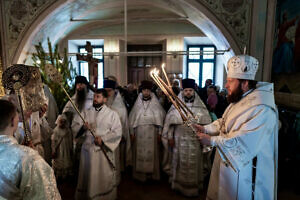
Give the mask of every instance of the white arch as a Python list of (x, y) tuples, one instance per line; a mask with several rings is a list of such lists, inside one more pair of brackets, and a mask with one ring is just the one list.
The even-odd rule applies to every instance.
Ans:
[[(220, 49), (226, 49), (231, 47), (232, 51), (231, 51), (224, 56), (227, 60), (231, 56), (235, 54), (239, 54), (240, 52), (238, 45), (234, 38), (227, 29), (206, 6), (195, 0), (177, 0), (176, 4), (182, 8), (188, 16), (188, 20), (200, 29), (203, 33), (209, 37), (216, 46)], [(21, 40), (17, 47), (12, 60), (12, 63), (22, 63), (25, 58), (26, 58), (32, 44), (33, 39), (39, 36), (42, 37), (39, 32), (41, 28), (51, 20), (51, 17), (56, 15), (60, 11), (66, 8), (70, 8), (75, 0), (59, 0), (54, 3), (36, 18), (29, 28), (24, 33)], [(170, 11), (175, 12), (174, 8), (169, 7), (161, 1), (147, 1), (147, 3), (157, 7), (163, 8)], [(58, 32), (54, 37), (58, 40), (66, 34), (68, 26), (64, 26), (65, 29)], [(46, 39), (45, 37), (42, 39)], [(71, 22), (67, 23), (70, 24)]]

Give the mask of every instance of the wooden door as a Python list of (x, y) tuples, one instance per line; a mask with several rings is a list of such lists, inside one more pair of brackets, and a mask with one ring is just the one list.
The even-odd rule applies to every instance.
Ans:
[[(130, 56), (127, 58), (128, 74), (128, 83), (132, 83), (137, 85), (138, 86), (142, 80), (152, 80), (150, 76), (150, 72), (153, 68), (157, 67), (161, 67), (160, 66), (162, 62), (162, 56), (156, 56), (158, 55), (152, 56), (148, 56), (142, 55), (144, 56)], [(158, 44), (160, 45), (128, 45), (128, 51), (161, 51), (162, 49), (162, 45)]]

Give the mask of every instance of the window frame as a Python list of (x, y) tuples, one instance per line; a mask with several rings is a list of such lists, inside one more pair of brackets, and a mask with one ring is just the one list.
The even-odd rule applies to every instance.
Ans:
[[(102, 63), (103, 68), (102, 71), (103, 76), (102, 78), (104, 81), (104, 55), (102, 54), (102, 59), (98, 59), (101, 61), (98, 63)], [(94, 53), (94, 49), (97, 48), (102, 48), (102, 53), (104, 52), (104, 45), (92, 45), (93, 51)], [(78, 61), (78, 71), (79, 73), (77, 74), (81, 75), (81, 64), (85, 62), (83, 61)], [(80, 49), (85, 49), (86, 45), (79, 45), (78, 48), (78, 52), (80, 55)], [(85, 77), (88, 79), (89, 81), (89, 77)], [(99, 71), (99, 68), (98, 69)]]
[[(191, 59), (189, 58), (190, 56), (188, 52), (187, 56), (186, 69), (186, 77), (189, 78), (189, 63), (199, 63), (199, 83), (198, 87), (201, 88), (202, 88), (202, 82), (203, 76), (202, 78), (203, 68), (203, 63), (213, 63), (213, 78), (212, 76), (213, 83), (215, 82), (216, 74), (216, 56), (215, 54), (213, 59), (203, 59), (203, 53), (202, 56), (201, 54), (199, 59)], [(200, 48), (200, 51), (203, 51), (203, 48), (209, 47), (213, 47), (215, 52), (216, 48), (215, 45), (187, 45), (187, 50), (189, 53), (189, 48), (194, 48), (192, 47)]]

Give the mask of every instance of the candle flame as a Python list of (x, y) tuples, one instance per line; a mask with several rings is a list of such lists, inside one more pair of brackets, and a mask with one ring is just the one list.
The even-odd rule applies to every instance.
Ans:
[(152, 70), (151, 73), (156, 76), (158, 76), (159, 72), (156, 68)]

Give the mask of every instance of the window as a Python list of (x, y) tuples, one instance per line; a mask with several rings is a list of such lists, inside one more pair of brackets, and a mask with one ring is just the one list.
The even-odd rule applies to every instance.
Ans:
[[(103, 46), (92, 46), (93, 48), (93, 58), (96, 58), (100, 60), (100, 61), (98, 64), (98, 88), (102, 88), (103, 87), (104, 71), (104, 59), (103, 55), (98, 55), (101, 53), (103, 53)], [(89, 82), (89, 73), (88, 62), (83, 61), (79, 61), (79, 74), (86, 77)], [(85, 46), (79, 46), (78, 48), (78, 52), (81, 54), (87, 54), (87, 51), (85, 50)]]
[[(187, 77), (190, 78), (195, 79), (195, 80), (199, 87), (204, 87), (206, 79), (212, 79), (214, 83), (215, 75), (215, 70), (216, 56), (214, 55), (215, 47), (216, 46), (210, 45), (190, 45), (192, 46), (188, 46), (189, 55), (186, 57), (188, 57), (187, 62)], [(200, 55), (200, 51), (203, 51), (203, 55)]]

